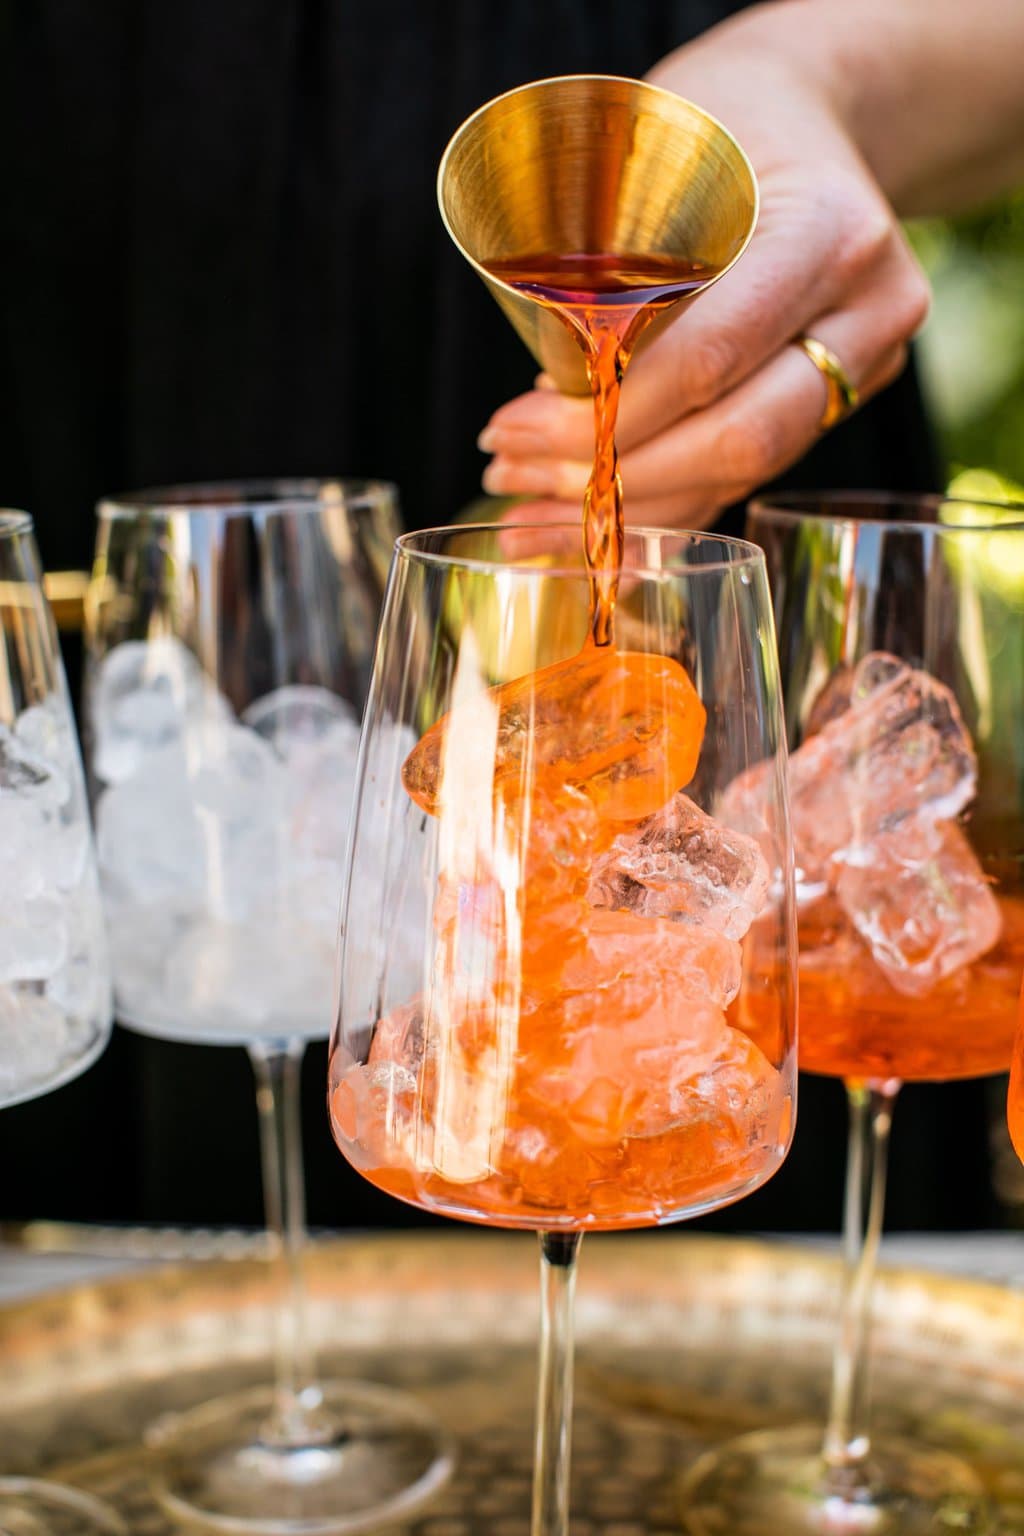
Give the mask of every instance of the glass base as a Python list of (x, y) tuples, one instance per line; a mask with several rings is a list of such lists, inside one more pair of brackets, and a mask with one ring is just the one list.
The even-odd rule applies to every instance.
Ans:
[(410, 1513), (444, 1484), (453, 1468), (453, 1452), (446, 1436), (428, 1412), (402, 1393), (360, 1383), (322, 1383), (313, 1402), (288, 1423), (281, 1422), (272, 1390), (263, 1388), (208, 1402), (195, 1409), (164, 1416), (147, 1433), (153, 1491), (165, 1510), (180, 1521), (199, 1522), (214, 1530), (270, 1536), (341, 1536), (384, 1524)]
[(822, 1429), (815, 1425), (757, 1432), (732, 1441), (703, 1456), (685, 1476), (682, 1489), (684, 1522), (693, 1536), (879, 1536), (939, 1536), (945, 1531), (974, 1536), (989, 1530), (994, 1516), (984, 1490), (970, 1467), (952, 1455), (898, 1441), (873, 1443), (866, 1467), (858, 1469), (858, 1479), (843, 1485), (841, 1472), (829, 1472), (822, 1456)]
[(34, 1479), (18, 1477), (0, 1477), (0, 1533), (4, 1536), (128, 1536), (127, 1528), (115, 1513), (97, 1500), (79, 1490)]

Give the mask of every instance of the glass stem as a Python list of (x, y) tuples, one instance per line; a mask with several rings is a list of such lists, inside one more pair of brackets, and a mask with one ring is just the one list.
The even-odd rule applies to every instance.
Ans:
[(843, 1247), (844, 1273), (838, 1335), (834, 1354), (830, 1408), (823, 1452), (837, 1493), (851, 1492), (863, 1484), (870, 1445), (868, 1387), (873, 1288), (883, 1221), (889, 1138), (893, 1109), (900, 1084), (895, 1080), (882, 1083), (847, 1083), (850, 1123), (844, 1214)]
[(572, 1417), (574, 1333), (573, 1316), (576, 1264), (581, 1237), (580, 1233), (541, 1233), (541, 1318), (531, 1530), (531, 1536), (568, 1536), (569, 1482)]
[(305, 1045), (300, 1041), (249, 1048), (255, 1077), (260, 1134), (265, 1215), (277, 1288), (275, 1331), (275, 1421), (268, 1431), (276, 1440), (289, 1441), (308, 1438), (310, 1414), (315, 1410), (315, 1366), (308, 1333), (302, 1257), (305, 1244), (304, 1174), (301, 1137), (300, 1070)]

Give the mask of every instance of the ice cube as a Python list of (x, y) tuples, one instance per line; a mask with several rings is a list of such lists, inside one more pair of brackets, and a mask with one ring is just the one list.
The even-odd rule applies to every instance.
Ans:
[(107, 892), (104, 904), (118, 1016), (138, 1028), (146, 1028), (159, 1035), (179, 1022), (178, 998), (169, 993), (165, 975), (167, 958), (187, 926), (188, 918), (182, 915), (181, 903), (166, 903), (125, 901)]
[(332, 943), (336, 940), (340, 901), (344, 872), (338, 862), (312, 859), (304, 861), (289, 857), (284, 864), (277, 879), (271, 882), (267, 891), (265, 905), (270, 910), (289, 914), (295, 922), (311, 925), (325, 934)]
[(349, 1152), (359, 1166), (383, 1166), (403, 1162), (416, 1167), (417, 1126), (420, 1120), (420, 1077), (427, 1055), (422, 999), (417, 999), (382, 1017), (375, 1025), (365, 1065), (356, 1061), (342, 1044), (335, 1049), (330, 1062), (330, 1113), (336, 1132), (350, 1143)]
[(0, 983), (15, 981), (42, 981), (53, 975), (65, 961), (68, 953), (69, 933), (66, 903), (49, 895), (37, 895), (15, 907), (6, 907), (0, 920)]
[(323, 687), (310, 685), (289, 685), (277, 689), (252, 702), (241, 714), (241, 721), (273, 745), (280, 755), (287, 757), (299, 746), (318, 742), (337, 725), (353, 727), (358, 737), (358, 720), (352, 707), (338, 695)]
[(712, 929), (641, 917), (623, 911), (591, 911), (582, 948), (569, 948), (556, 981), (545, 986), (534, 1010), (521, 1010), (526, 1045), (521, 1034), (516, 1099), (528, 1095), (548, 1115), (563, 1116), (575, 1134), (591, 1145), (612, 1146), (625, 1137), (662, 1135), (691, 1112), (695, 1087), (715, 1066), (732, 1037), (723, 1009), (738, 991), (741, 977), (741, 945)]
[(16, 794), (0, 794), (0, 912), (45, 891), (52, 884), (54, 872), (50, 855), (52, 830), (45, 808)]
[(271, 925), (239, 924), (204, 919), (190, 926), (166, 957), (165, 984), (174, 1003), (177, 1022), (173, 1032), (177, 1038), (245, 1042), (262, 1039), (315, 1038), (330, 1032), (334, 943), (304, 926), (289, 922)]
[(355, 722), (334, 720), (314, 742), (302, 741), (291, 749), (288, 757), (285, 789), (290, 840), (298, 856), (333, 861), (340, 869), (345, 857), (355, 795), (359, 729)]
[(614, 1075), (585, 1076), (602, 1068), (593, 1056), (595, 1041), (588, 1042), (588, 1060), (577, 1060), (572, 1073), (582, 1091), (568, 1106), (567, 1119), (574, 1132), (593, 1146), (605, 1146), (627, 1138), (650, 1138), (718, 1121), (724, 1134), (723, 1163), (735, 1155), (736, 1140), (754, 1140), (762, 1133), (753, 1109), (756, 1102), (769, 1099), (778, 1077), (757, 1046), (741, 1032), (730, 1027), (722, 1015), (708, 1006), (701, 1021), (707, 1036), (701, 1041), (666, 1038), (634, 1044), (619, 1053)]
[[(715, 817), (721, 824), (756, 841), (770, 869), (779, 870), (784, 845), (780, 836), (781, 808), (777, 801), (776, 782), (777, 765), (773, 759), (766, 759), (741, 772), (724, 788), (715, 805)], [(821, 898), (829, 888), (830, 873), (825, 862), (810, 856), (808, 850), (794, 842), (796, 895), (799, 905), (809, 904)]]
[(71, 781), (78, 776), (80, 771), (77, 739), (72, 728), (70, 705), (63, 695), (49, 694), (41, 702), (23, 710), (14, 723), (14, 735), (29, 751), (53, 764)]
[(205, 721), (230, 718), (230, 708), (191, 650), (174, 636), (163, 636), (144, 641), (127, 641), (113, 648), (101, 661), (90, 697), (90, 718), (94, 741), (93, 768), (98, 778), (105, 783), (120, 783), (133, 776), (147, 757), (180, 742), (188, 727)]
[(67, 803), (71, 793), (71, 783), (58, 764), (32, 750), (12, 732), (8, 726), (0, 725), (0, 796), (15, 795), (43, 806), (58, 807)]
[(803, 733), (805, 738), (816, 734), (851, 707), (906, 670), (907, 664), (899, 658), (887, 652), (870, 652), (856, 665), (841, 663), (815, 697), (808, 714)]
[(764, 906), (769, 882), (769, 868), (755, 840), (717, 822), (681, 792), (663, 808), (615, 838), (609, 849), (594, 861), (587, 897), (593, 906), (632, 911), (641, 916), (663, 917), (710, 926), (731, 939), (741, 938)]
[(232, 824), (253, 819), (277, 820), (287, 777), (279, 757), (272, 747), (251, 729), (225, 721), (205, 723), (189, 734), (185, 754), (188, 789), (198, 811), (211, 813), (219, 821)]
[(44, 1086), (59, 1076), (65, 1063), (74, 1055), (75, 1035), (73, 1028), (53, 1002), (38, 994), (0, 985), (0, 1102)]
[(724, 1010), (740, 990), (742, 958), (741, 944), (710, 927), (639, 916), (630, 912), (598, 910), (588, 916), (585, 947), (569, 955), (562, 968), (559, 988), (550, 993), (535, 1018), (546, 1021), (543, 1048), (525, 1054), (522, 1070), (530, 1079), (533, 1098), (551, 1108), (562, 1105), (573, 1132), (592, 1145), (614, 1145), (620, 1138), (659, 1136), (700, 1116), (733, 1113), (722, 1096), (737, 1072), (749, 1090), (775, 1073), (752, 1041), (728, 1025)]
[(147, 904), (176, 901), (182, 911), (203, 902), (207, 885), (205, 840), (183, 769), (181, 754), (174, 746), (153, 754), (135, 777), (106, 789), (98, 799), (96, 815), (97, 851), (105, 897), (130, 897)]
[(46, 996), (72, 1018), (106, 1021), (111, 1016), (111, 977), (102, 905), (97, 881), (92, 869), (68, 903), (67, 918), (69, 931), (68, 952), (64, 961), (46, 981)]
[(932, 821), (952, 819), (974, 797), (977, 773), (974, 751), (952, 691), (925, 672), (911, 668), (884, 653), (871, 653), (855, 668), (851, 680), (850, 707), (805, 741), (790, 759), (790, 798), (794, 840), (800, 859), (819, 866), (835, 856), (849, 861), (859, 846), (869, 847), (877, 836), (920, 814)]
[(598, 813), (587, 795), (572, 786), (564, 786), (550, 793), (540, 789), (530, 796), (519, 796), (495, 803), (495, 842), (505, 859), (506, 879), (522, 890), (522, 905), (537, 910), (552, 903), (557, 904), (585, 888), (591, 870), (600, 823)]
[[(190, 799), (202, 844), (207, 908), (214, 915), (233, 922), (243, 921), (264, 904), (273, 904), (284, 877), (290, 847), (285, 814), (287, 779), (285, 768), (274, 749), (253, 731), (229, 722), (206, 722), (189, 734), (184, 746), (185, 792)], [(136, 781), (149, 779), (144, 767)]]
[(663, 922), (621, 910), (595, 910), (587, 914), (578, 945), (571, 944), (568, 932), (562, 936), (562, 960), (554, 993), (599, 998), (603, 1007), (606, 998), (620, 993), (641, 998), (633, 1011), (642, 1012), (643, 997), (653, 998), (652, 1007), (674, 1006), (680, 998), (709, 999), (722, 1010), (737, 996), (742, 980), (742, 950), (740, 944), (711, 927)]
[[(489, 1176), (500, 1154), (518, 1039), (518, 1010), (514, 999), (482, 988), (480, 994), (452, 983), (432, 988), (428, 1002), (418, 998), (394, 1011), (375, 1026), (366, 1071), (357, 1068), (349, 1074), (349, 1115), (374, 1116), (383, 1110), (389, 1115), (389, 1133), (401, 1146), (401, 1154), (423, 1171), (434, 1172), (453, 1183), (467, 1183)], [(420, 1097), (415, 1103), (394, 1097), (394, 1088), (411, 1077), (419, 1083)], [(403, 1070), (385, 1080), (380, 1070), (386, 1062)]]
[[(629, 820), (652, 813), (689, 781), (695, 771), (705, 725), (706, 713), (684, 669), (669, 657), (589, 647), (577, 655), (464, 700), (428, 731), (404, 763), (403, 778), (407, 792), (426, 810), (435, 815), (445, 800), (445, 779), (454, 767), (464, 767), (468, 741), (474, 744), (481, 771), (474, 789), (477, 794), (531, 792), (535, 783), (556, 793), (567, 784), (587, 794), (603, 818)], [(462, 774), (458, 793), (468, 790)]]
[(0, 908), (17, 904), (36, 895), (70, 890), (78, 884), (84, 872), (89, 851), (89, 836), (84, 806), (75, 817), (71, 815), (71, 805), (60, 810), (37, 799), (11, 794), (0, 796)]
[(931, 825), (902, 823), (895, 831), (877, 836), (870, 846), (870, 857), (842, 868), (837, 882), (837, 898), (870, 950), (877, 966), (897, 990), (909, 996), (922, 996), (949, 974), (971, 963), (998, 942), (1003, 921), (995, 896), (964, 833), (952, 822)]
[(426, 1048), (423, 1001), (419, 998), (398, 1008), (378, 1021), (374, 1028), (368, 1055), (368, 1062), (371, 1067), (379, 1067), (385, 1063), (401, 1069), (405, 1076), (415, 1082), (423, 1062)]

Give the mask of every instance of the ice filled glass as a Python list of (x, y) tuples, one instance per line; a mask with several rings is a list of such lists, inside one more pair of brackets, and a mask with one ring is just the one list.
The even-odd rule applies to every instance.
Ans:
[(380, 599), (399, 522), (395, 489), (385, 483), (323, 480), (174, 487), (102, 502), (88, 608), (87, 718), (100, 873), (110, 932), (117, 1015), (130, 1028), (162, 1039), (247, 1047), (255, 1077), (266, 1213), (279, 1296), (273, 1384), (164, 1416), (147, 1434), (155, 1492), (175, 1518), (222, 1530), (340, 1536), (399, 1517), (446, 1480), (451, 1465), (447, 1441), (431, 1417), (410, 1397), (369, 1384), (323, 1380), (316, 1370), (302, 1278), (305, 1228), (299, 1069), (307, 1043), (329, 1033), (338, 907), (355, 781), (360, 716), (370, 672)]
[[(102, 910), (79, 747), (52, 614), (46, 600), (31, 518), (22, 512), (0, 511), (0, 1109), (55, 1090), (85, 1070), (105, 1048), (111, 1029), (111, 984)], [(19, 1536), (128, 1536), (116, 1512), (77, 1488), (21, 1476), (0, 1475), (0, 1530)]]
[[(888, 1140), (900, 1084), (974, 1077), (1008, 1070), (1024, 959), (1024, 798), (1024, 751), (1019, 732), (1024, 694), (1024, 510), (937, 497), (838, 493), (764, 498), (751, 506), (747, 531), (765, 550), (778, 627), (790, 748), (790, 794), (798, 909), (801, 1068), (843, 1079), (851, 1107), (844, 1227), (844, 1280), (827, 1427), (801, 1426), (749, 1436), (704, 1459), (690, 1477), (688, 1521), (699, 1534), (737, 1527), (764, 1536), (794, 1532), (863, 1529), (906, 1536), (952, 1526), (967, 1533), (985, 1531), (993, 1517), (982, 1481), (968, 1464), (942, 1451), (871, 1434), (868, 1380), (872, 1280), (882, 1226)], [(728, 792), (735, 825), (756, 834), (758, 767)]]
[[(392, 567), (363, 732), (350, 869), (342, 916), (338, 1016), (330, 1054), (330, 1122), (339, 1148), (370, 1181), (409, 1203), (456, 1218), (541, 1233), (544, 1306), (533, 1531), (546, 1536), (565, 1530), (568, 1416), (571, 1393), (569, 1308), (574, 1258), (582, 1232), (669, 1223), (728, 1203), (758, 1187), (782, 1162), (793, 1130), (795, 1073), (793, 904), (779, 682), (762, 556), (749, 545), (704, 535), (627, 531), (615, 611), (615, 642), (595, 645), (590, 629), (588, 576), (576, 528), (443, 530), (402, 537)], [(757, 837), (734, 825), (726, 806), (729, 787), (757, 762), (767, 765), (756, 792), (761, 818)], [(404, 938), (419, 932), (414, 965)]]

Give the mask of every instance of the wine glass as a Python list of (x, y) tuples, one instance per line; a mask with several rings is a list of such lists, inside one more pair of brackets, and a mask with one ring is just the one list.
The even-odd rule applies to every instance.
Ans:
[[(111, 1028), (110, 976), (82, 768), (52, 614), (45, 599), (31, 519), (21, 512), (0, 511), (0, 1109), (47, 1093), (82, 1073), (105, 1048)], [(79, 1490), (26, 1477), (0, 1477), (0, 1530), (24, 1536), (127, 1534), (115, 1513)]]
[(383, 583), (398, 524), (396, 492), (383, 482), (324, 481), (176, 487), (101, 502), (95, 562), (87, 600), (87, 706), (100, 871), (111, 939), (117, 1017), (128, 1027), (163, 1039), (247, 1046), (255, 1075), (266, 1213), (280, 1289), (273, 1384), (164, 1416), (147, 1434), (156, 1492), (174, 1516), (230, 1532), (341, 1533), (383, 1523), (410, 1509), (443, 1481), (451, 1468), (447, 1442), (427, 1413), (411, 1398), (375, 1386), (318, 1380), (306, 1324), (302, 1272), (304, 1198), (298, 1076), (306, 1041), (328, 1034), (337, 917), (359, 731)]
[[(708, 535), (628, 531), (615, 620), (617, 646), (588, 642), (588, 590), (578, 523), (571, 529), (445, 529), (404, 536), (396, 545), (364, 723), (340, 951), (338, 1016), (331, 1044), (329, 1100), (333, 1134), (342, 1152), (372, 1183), (414, 1205), (481, 1224), (538, 1231), (541, 1245), (542, 1316), (533, 1525), (535, 1536), (564, 1536), (567, 1523), (574, 1264), (582, 1232), (662, 1224), (717, 1208), (755, 1189), (781, 1164), (791, 1137), (794, 1107), (794, 932), (780, 691), (763, 556), (749, 545)], [(761, 767), (758, 835), (735, 832), (720, 807), (729, 785), (756, 761)]]
[(872, 1284), (882, 1224), (888, 1139), (894, 1105), (901, 1082), (951, 1080), (1007, 1070), (1024, 954), (1024, 801), (1024, 738), (1024, 509), (935, 497), (845, 493), (766, 497), (751, 504), (747, 534), (765, 549), (778, 629), (790, 748), (790, 793), (797, 877), (801, 1022), (800, 1066), (846, 1082), (851, 1116), (843, 1242), (844, 1276), (827, 1429), (805, 1426), (750, 1435), (702, 1458), (687, 1481), (688, 1522), (697, 1533), (738, 1528), (762, 1536), (805, 1531), (933, 1532), (948, 1526), (975, 1533), (989, 1524), (988, 1504), (971, 1469), (945, 1452), (870, 1436), (867, 1381)]

